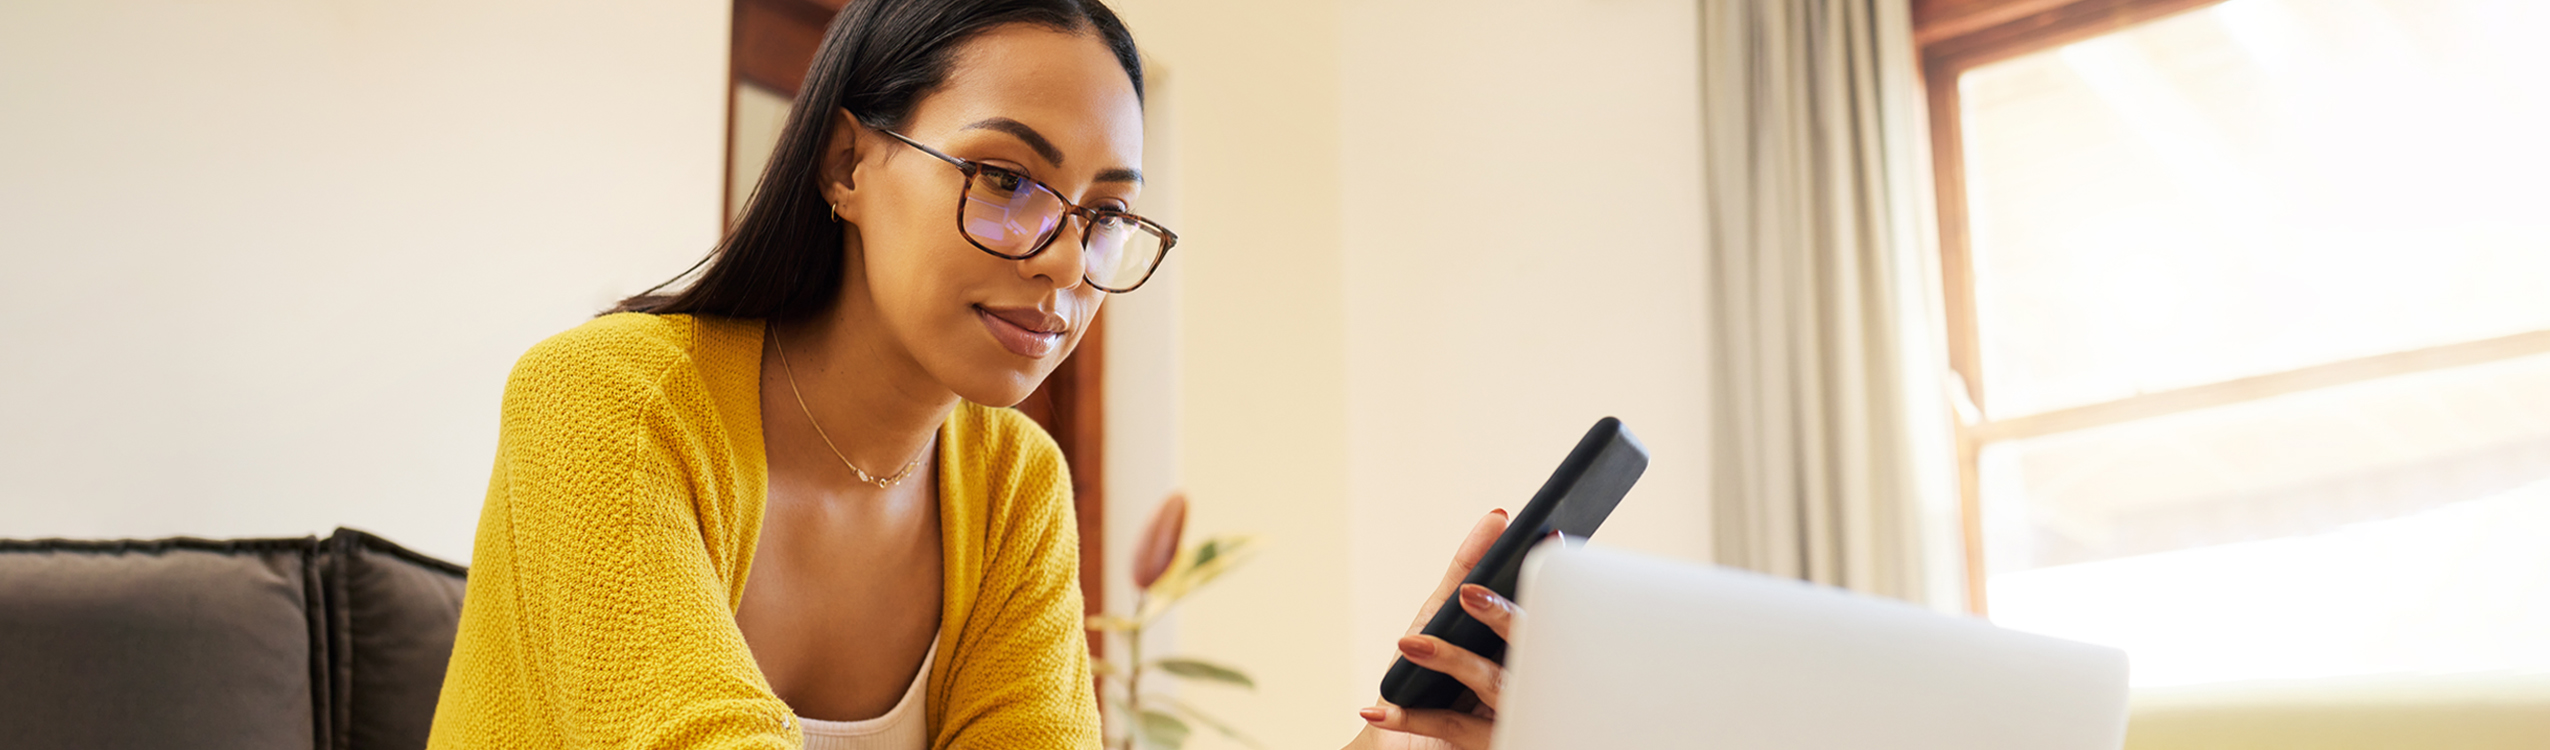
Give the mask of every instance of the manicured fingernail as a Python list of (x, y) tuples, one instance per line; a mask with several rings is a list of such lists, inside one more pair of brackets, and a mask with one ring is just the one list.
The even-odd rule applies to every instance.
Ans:
[(1501, 608), (1497, 597), (1487, 588), (1474, 584), (1464, 584), (1459, 591), (1465, 607), (1473, 611), (1493, 611)]
[(1389, 713), (1384, 709), (1380, 707), (1368, 707), (1358, 711), (1359, 716), (1369, 722), (1379, 722), (1385, 720)]
[(1425, 658), (1433, 656), (1435, 652), (1435, 646), (1427, 639), (1416, 636), (1407, 636), (1399, 640), (1397, 644), (1400, 650), (1408, 656), (1419, 658)]
[(1510, 516), (1506, 510), (1502, 508), (1496, 508), (1491, 512), (1501, 518), (1509, 518)]

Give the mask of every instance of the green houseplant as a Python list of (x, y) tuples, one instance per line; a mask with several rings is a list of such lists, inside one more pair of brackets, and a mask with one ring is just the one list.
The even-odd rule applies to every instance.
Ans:
[(1173, 494), (1155, 511), (1137, 545), (1132, 562), (1137, 599), (1132, 617), (1101, 614), (1086, 618), (1089, 630), (1123, 643), (1126, 667), (1103, 660), (1094, 662), (1105, 688), (1101, 691), (1108, 706), (1108, 745), (1119, 750), (1139, 748), (1182, 748), (1197, 723), (1251, 747), (1260, 747), (1255, 741), (1186, 702), (1155, 690), (1169, 677), (1254, 690), (1254, 681), (1239, 669), (1189, 656), (1144, 657), (1143, 632), (1185, 597), (1245, 562), (1254, 550), (1250, 536), (1215, 536), (1189, 547), (1181, 547), (1187, 503), (1184, 494)]

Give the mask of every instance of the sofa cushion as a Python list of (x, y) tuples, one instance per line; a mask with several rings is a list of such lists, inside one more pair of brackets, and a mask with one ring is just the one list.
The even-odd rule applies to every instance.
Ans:
[(420, 750), (424, 748), (455, 638), (465, 583), (465, 568), (410, 551), (364, 531), (339, 528), (328, 543), (328, 595), (335, 689), (334, 747), (344, 750)]
[(180, 538), (150, 541), (0, 540), (0, 665), (0, 747), (320, 748), (329, 733), (324, 667), (312, 645), (326, 640), (315, 538), (217, 541)]

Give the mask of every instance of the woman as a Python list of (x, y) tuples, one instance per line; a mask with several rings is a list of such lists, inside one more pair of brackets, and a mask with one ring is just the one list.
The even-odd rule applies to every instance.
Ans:
[[(1005, 405), (1023, 400), (1074, 347), (1106, 295), (1139, 288), (1175, 237), (1131, 210), (1141, 187), (1141, 69), (1129, 32), (1096, 0), (858, 0), (832, 23), (753, 201), (689, 287), (640, 297), (528, 351), (507, 382), (498, 459), (481, 521), (466, 606), (429, 744), (436, 748), (694, 747), (1095, 748), (1100, 732), (1083, 632), (1075, 534), (1065, 467), (1050, 437)], [(1485, 746), (1486, 713), (1409, 712), (1378, 705), (1355, 747)], [(1402, 651), (1470, 682), (1493, 705), (1496, 665), (1432, 639), (1410, 638)], [(1474, 529), (1435, 603), (1504, 524), (1500, 513)], [(1500, 627), (1511, 608), (1491, 595), (1464, 603)]]

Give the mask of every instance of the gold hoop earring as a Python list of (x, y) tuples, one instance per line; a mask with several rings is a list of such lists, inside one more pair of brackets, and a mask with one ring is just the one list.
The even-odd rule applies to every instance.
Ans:
[(837, 204), (828, 204), (831, 210), (830, 217), (834, 223), (842, 223), (843, 220), (840, 214), (841, 210)]

